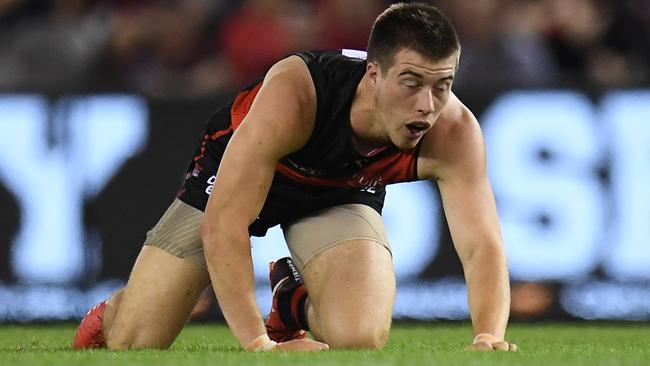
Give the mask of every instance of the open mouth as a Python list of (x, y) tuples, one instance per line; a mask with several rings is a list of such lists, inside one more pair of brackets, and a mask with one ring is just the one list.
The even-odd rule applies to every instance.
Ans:
[(406, 127), (410, 134), (413, 135), (420, 135), (431, 127), (431, 124), (427, 122), (421, 121), (415, 121), (407, 124)]

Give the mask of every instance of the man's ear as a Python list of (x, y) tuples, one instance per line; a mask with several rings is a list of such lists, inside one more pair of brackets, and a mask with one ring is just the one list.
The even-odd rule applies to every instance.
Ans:
[(376, 84), (378, 80), (377, 79), (382, 76), (381, 75), (381, 69), (380, 65), (376, 62), (372, 61), (373, 62), (368, 62), (367, 65), (366, 72), (371, 83)]

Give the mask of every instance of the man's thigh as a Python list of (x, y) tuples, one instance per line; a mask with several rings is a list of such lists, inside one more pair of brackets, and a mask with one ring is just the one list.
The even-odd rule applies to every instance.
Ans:
[(340, 205), (332, 211), (327, 210), (299, 221), (288, 228), (285, 234), (293, 255), (300, 257), (298, 265), (301, 270), (309, 293), (310, 305), (312, 309), (309, 313), (310, 326), (315, 336), (335, 347), (350, 347), (375, 348), (383, 346), (389, 331), (395, 294), (395, 278), (389, 246), (381, 218), (378, 213), (366, 205)]
[(366, 241), (376, 243), (385, 248), (386, 254), (390, 255), (390, 245), (381, 215), (371, 207), (363, 204), (344, 204), (323, 210), (302, 218), (284, 228), (284, 235), (294, 262), (298, 268), (302, 272), (307, 263), (322, 252), (351, 240)]
[(165, 214), (153, 230), (148, 233), (147, 241), (137, 259), (124, 292), (118, 309), (107, 335), (108, 348), (166, 348), (172, 343), (186, 322), (193, 307), (201, 293), (209, 283), (209, 273), (201, 266), (202, 251), (198, 257), (196, 245), (200, 245), (198, 227), (202, 216), (199, 211), (176, 201)]

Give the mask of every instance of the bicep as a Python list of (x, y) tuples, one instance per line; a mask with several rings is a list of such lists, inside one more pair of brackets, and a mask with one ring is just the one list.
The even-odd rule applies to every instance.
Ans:
[(311, 133), (315, 111), (315, 92), (306, 67), (302, 61), (293, 59), (281, 62), (271, 69), (245, 118), (232, 137), (224, 153), (218, 170), (215, 184), (206, 209), (206, 220), (218, 220), (225, 219), (232, 223), (249, 225), (258, 215), (269, 191), (277, 163), (283, 157), (301, 148), (307, 141)]
[(488, 245), (501, 245), (501, 237), (498, 216), (494, 196), (487, 173), (485, 148), (480, 128), (474, 119), (467, 130), (461, 136), (457, 142), (453, 159), (448, 159), (446, 165), (441, 171), (438, 181), (445, 213), (454, 244), (462, 260), (469, 257), (477, 247)]
[(249, 225), (254, 219), (260, 210), (271, 184), (275, 167), (271, 159), (248, 148), (242, 139), (237, 140), (233, 138), (231, 141), (232, 147), (227, 149), (231, 151), (225, 154), (220, 165), (215, 183), (205, 211), (205, 220), (209, 222), (217, 222), (217, 219), (222, 221), (225, 219), (236, 224)]

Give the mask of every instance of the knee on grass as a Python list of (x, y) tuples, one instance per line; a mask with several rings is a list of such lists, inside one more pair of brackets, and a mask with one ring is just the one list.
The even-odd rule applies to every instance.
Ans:
[(145, 330), (134, 330), (136, 329), (126, 332), (118, 330), (111, 330), (111, 331), (106, 339), (106, 345), (109, 350), (147, 349), (168, 349), (173, 341), (162, 340), (160, 337)]
[(329, 328), (324, 336), (324, 341), (329, 344), (331, 348), (348, 349), (380, 349), (384, 347), (388, 338), (389, 330), (389, 326), (363, 326), (343, 327)]

